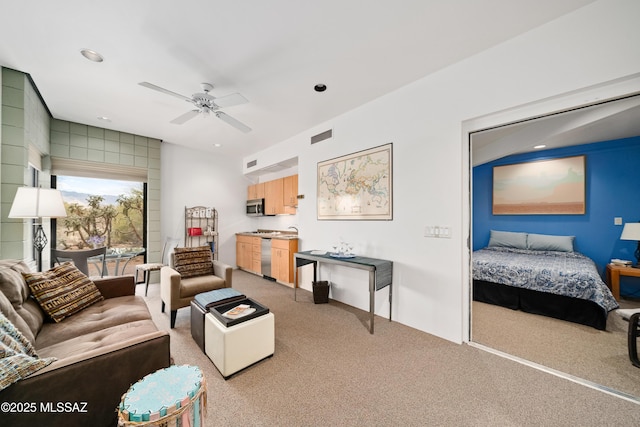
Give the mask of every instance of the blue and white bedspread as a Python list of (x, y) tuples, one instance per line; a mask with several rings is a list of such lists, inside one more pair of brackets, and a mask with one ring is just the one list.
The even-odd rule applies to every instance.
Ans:
[(599, 275), (593, 261), (585, 255), (575, 252), (537, 251), (499, 247), (491, 248), (487, 247), (473, 252), (473, 280), (480, 280), (571, 297), (592, 301), (608, 312), (619, 307), (614, 297)]

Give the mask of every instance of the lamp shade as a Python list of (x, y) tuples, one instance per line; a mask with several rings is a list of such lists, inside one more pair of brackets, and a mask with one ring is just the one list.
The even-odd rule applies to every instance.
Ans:
[(50, 189), (31, 187), (19, 187), (17, 191), (11, 208), (8, 217), (11, 218), (50, 218), (67, 217), (66, 212), (60, 191), (56, 189)]
[(631, 240), (640, 241), (640, 222), (635, 223), (625, 223), (620, 239), (623, 240)]

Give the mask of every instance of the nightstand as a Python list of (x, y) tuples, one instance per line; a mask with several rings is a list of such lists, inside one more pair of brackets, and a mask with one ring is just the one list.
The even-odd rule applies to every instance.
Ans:
[(607, 285), (611, 290), (613, 295), (616, 300), (620, 300), (620, 276), (640, 277), (640, 268), (629, 267), (616, 265), (612, 264), (608, 264), (606, 269), (606, 273)]

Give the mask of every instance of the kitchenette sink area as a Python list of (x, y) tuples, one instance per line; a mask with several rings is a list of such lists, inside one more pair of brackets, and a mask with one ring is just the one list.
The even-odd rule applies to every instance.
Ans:
[(298, 250), (298, 231), (286, 230), (275, 230), (257, 229), (259, 230), (236, 233), (236, 262), (239, 269), (264, 277), (290, 287), (294, 287), (293, 256)]

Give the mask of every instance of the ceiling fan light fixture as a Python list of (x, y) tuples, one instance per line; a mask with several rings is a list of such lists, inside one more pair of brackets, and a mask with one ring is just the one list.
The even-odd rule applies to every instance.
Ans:
[(88, 49), (82, 49), (80, 52), (85, 58), (93, 62), (103, 62), (104, 59), (102, 55), (95, 51)]
[(314, 86), (314, 90), (317, 92), (324, 92), (327, 88), (328, 87), (324, 84), (320, 83)]

